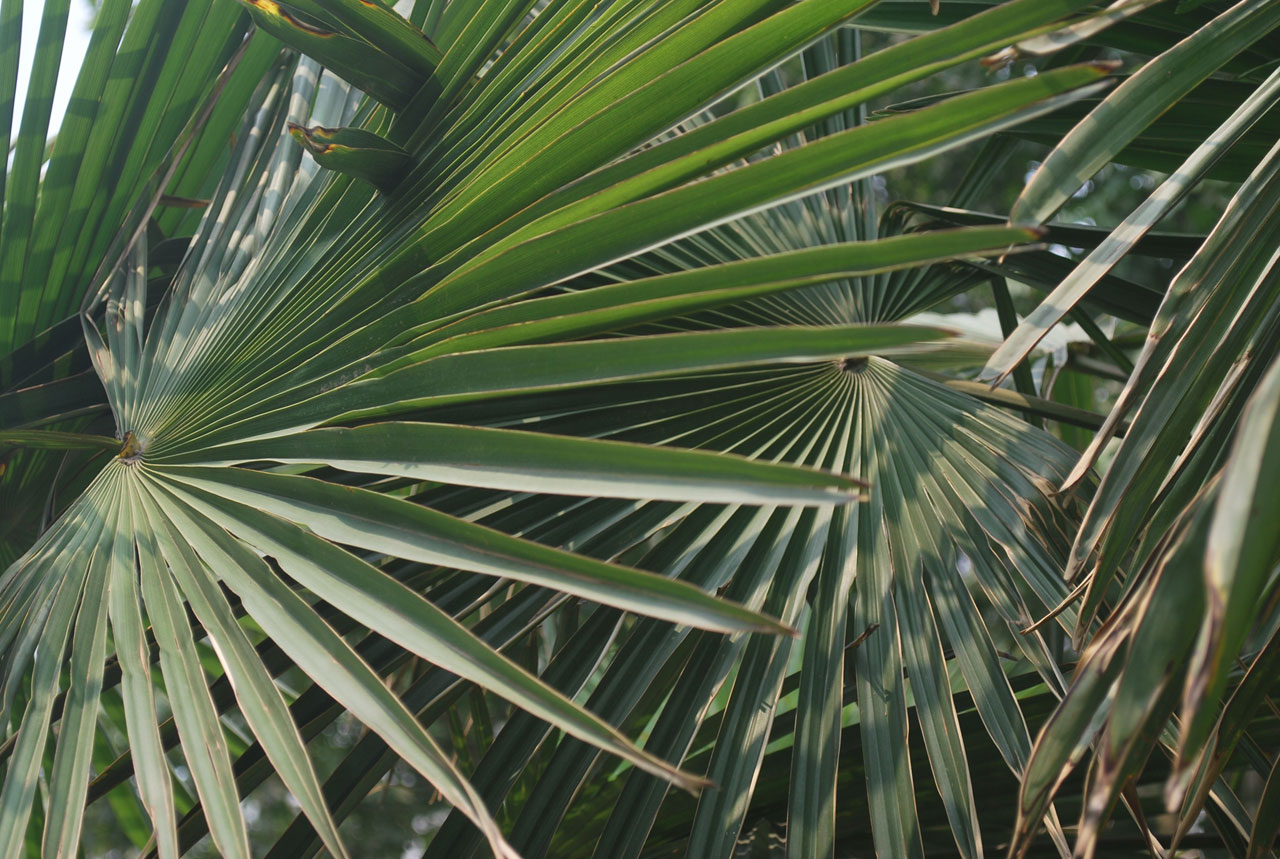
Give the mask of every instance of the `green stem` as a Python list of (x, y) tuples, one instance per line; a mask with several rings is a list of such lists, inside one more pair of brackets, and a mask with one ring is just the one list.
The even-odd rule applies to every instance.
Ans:
[[(1018, 320), (1005, 277), (993, 276), (990, 281), (1002, 334), (1007, 340), (1018, 326)], [(1013, 377), (1016, 389), (1027, 397), (1035, 397), (1037, 393), (1031, 369), (1024, 360), (1013, 369)], [(1035, 420), (1036, 425), (1040, 427), (1041, 421)]]
[[(916, 373), (929, 377), (975, 398), (995, 405), (1017, 409), (1025, 413), (1039, 416), (1063, 423), (1095, 430), (1101, 429), (1106, 416), (1083, 409), (1001, 388), (992, 389), (984, 383), (954, 379), (938, 374), (916, 369)], [(1122, 438), (1128, 423), (1122, 423), (1116, 430), (1116, 435)]]

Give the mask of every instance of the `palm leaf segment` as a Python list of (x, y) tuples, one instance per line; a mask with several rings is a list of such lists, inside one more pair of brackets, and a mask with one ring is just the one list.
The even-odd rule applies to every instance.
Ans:
[[(17, 852), (36, 802), (35, 783), (49, 779), (42, 840), (47, 856), (71, 852), (79, 842), (99, 696), (105, 683), (119, 684), (140, 797), (155, 825), (158, 853), (176, 856), (180, 839), (153, 682), (154, 651), (179, 739), (208, 753), (187, 758), (206, 824), (223, 856), (249, 854), (231, 763), (217, 713), (230, 702), (206, 683), (197, 642), (207, 639), (256, 738), (330, 851), (344, 854), (302, 741), (239, 613), (248, 614), (279, 649), (438, 787), (502, 856), (512, 853), (480, 796), (370, 667), (372, 640), (355, 648), (338, 634), (351, 621), (644, 770), (689, 788), (700, 784), (528, 674), (388, 572), (338, 546), (537, 583), (623, 609), (712, 631), (779, 631), (776, 621), (685, 584), (536, 545), (402, 500), (296, 473), (227, 467), (280, 457), (279, 439), (295, 438), (307, 462), (418, 481), (456, 482), (520, 492), (554, 486), (566, 493), (691, 503), (820, 505), (722, 514), (757, 518), (790, 573), (772, 587), (760, 571), (729, 595), (795, 621), (829, 529), (853, 546), (868, 530), (828, 511), (857, 488), (849, 478), (704, 454), (411, 422), (332, 432), (312, 427), (528, 391), (572, 391), (586, 384), (771, 363), (890, 355), (938, 335), (927, 328), (876, 325), (690, 332), (672, 336), (563, 343), (543, 304), (528, 302), (522, 324), (549, 320), (533, 343), (510, 320), (455, 337), (468, 316), (757, 207), (939, 151), (1057, 106), (1102, 73), (1092, 66), (1066, 69), (874, 127), (855, 128), (809, 147), (692, 184), (685, 183), (852, 103), (819, 85), (796, 99), (765, 104), (748, 128), (710, 123), (709, 151), (684, 152), (685, 135), (661, 147), (600, 189), (577, 179), (617, 159), (864, 8), (865, 0), (795, 6), (741, 0), (693, 12), (674, 2), (640, 12), (565, 2), (532, 15), (519, 5), (493, 4), (473, 18), (448, 7), (435, 23), (440, 49), (365, 4), (320, 1), (295, 15), (277, 4), (252, 4), (265, 30), (297, 40), (347, 78), (359, 78), (352, 44), (377, 44), (390, 88), (366, 83), (381, 104), (362, 100), (311, 61), (281, 63), (257, 90), (253, 112), (164, 302), (153, 312), (145, 298), (152, 261), (143, 231), (137, 231), (91, 294), (83, 331), (122, 446), (56, 522), (3, 576), (4, 712), (15, 721), (0, 804), (0, 853)], [(347, 155), (410, 153), (413, 165), (393, 189), (380, 168), (382, 195), (351, 174), (320, 174), (289, 135), (288, 126), (361, 129), (336, 139)], [(865, 382), (823, 366), (798, 372), (860, 404), (903, 377), (892, 366), (868, 357)], [(819, 447), (785, 457), (845, 471), (864, 463), (879, 474), (879, 442), (837, 446), (828, 431)], [(804, 279), (764, 280), (780, 290), (884, 265), (853, 245)], [(651, 306), (573, 319), (577, 338), (654, 318)], [(1026, 233), (973, 234), (957, 254), (1001, 250)], [(1024, 2), (1005, 24), (1045, 26), (1080, 3), (1032, 13)], [(760, 641), (761, 685), (778, 673), (780, 644)], [(917, 74), (894, 59), (879, 71), (884, 80)], [(46, 765), (47, 726), (56, 719), (59, 738)], [(730, 570), (685, 577), (710, 588)], [(882, 574), (872, 590), (882, 603), (893, 593)], [(410, 16), (419, 24), (441, 11), (428, 3)], [(987, 50), (992, 34), (948, 55)], [(751, 531), (742, 551), (767, 551)]]

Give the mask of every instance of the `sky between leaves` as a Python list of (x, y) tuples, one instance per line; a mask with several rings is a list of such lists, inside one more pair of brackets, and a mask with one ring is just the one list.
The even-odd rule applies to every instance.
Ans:
[[(64, 50), (61, 60), (50, 124), (50, 134), (56, 134), (68, 104), (72, 89), (88, 46), (93, 12), (87, 0), (72, 0)], [(17, 86), (18, 98), (15, 105), (13, 126), (15, 130), (20, 127), (38, 32), (43, 15), (45, 0), (26, 0), (23, 7), (22, 35)]]

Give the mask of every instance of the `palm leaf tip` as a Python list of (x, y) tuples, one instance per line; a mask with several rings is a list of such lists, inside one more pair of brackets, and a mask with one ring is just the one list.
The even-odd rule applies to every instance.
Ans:
[(403, 179), (411, 161), (410, 154), (387, 139), (366, 130), (355, 128), (327, 128), (323, 126), (306, 127), (290, 121), (287, 126), (290, 133), (320, 165), (340, 173), (346, 173), (369, 183), (384, 193), (391, 193)]

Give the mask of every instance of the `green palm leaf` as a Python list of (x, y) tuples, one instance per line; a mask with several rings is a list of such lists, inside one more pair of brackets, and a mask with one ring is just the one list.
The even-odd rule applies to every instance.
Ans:
[[(49, 206), (126, 229), (68, 257), (52, 244), (53, 271), (99, 272), (84, 306), (84, 340), (115, 420), (120, 448), (55, 524), (3, 577), (4, 707), (19, 728), (8, 749), (0, 837), (13, 853), (24, 835), (51, 721), (59, 725), (50, 774), (59, 795), (42, 813), (50, 855), (76, 849), (105, 654), (126, 644), (119, 675), (141, 796), (165, 856), (181, 847), (171, 803), (175, 784), (159, 749), (180, 740), (206, 825), (223, 856), (249, 855), (222, 711), (233, 702), (332, 853), (343, 849), (300, 735), (245, 626), (251, 619), (285, 655), (428, 779), (483, 833), (498, 856), (512, 852), (482, 798), (379, 677), (386, 658), (352, 648), (331, 625), (363, 627), (648, 772), (690, 789), (703, 782), (627, 741), (616, 729), (513, 662), (391, 575), (330, 540), (412, 560), (546, 584), (665, 620), (728, 632), (782, 629), (760, 607), (797, 619), (809, 562), (768, 601), (758, 586), (741, 607), (712, 600), (701, 589), (537, 546), (395, 497), (232, 465), (264, 460), (336, 465), (366, 475), (615, 496), (641, 511), (652, 501), (831, 505), (848, 499), (856, 482), (816, 471), (689, 452), (417, 422), (330, 430), (313, 426), (448, 402), (487, 405), (500, 393), (575, 391), (609, 382), (714, 372), (759, 364), (911, 351), (940, 332), (908, 325), (749, 329), (563, 343), (567, 330), (501, 349), (454, 340), (427, 360), (418, 337), (492, 304), (539, 293), (561, 280), (738, 214), (893, 163), (915, 160), (1060, 105), (1102, 73), (1089, 65), (1011, 84), (895, 122), (814, 144), (804, 158), (776, 158), (687, 185), (720, 164), (678, 168), (664, 195), (642, 185), (573, 213), (563, 189), (748, 81), (868, 4), (779, 4), (727, 0), (687, 19), (680, 3), (595, 17), (587, 27), (532, 39), (559, 11), (526, 18), (520, 6), (493, 2), (470, 21), (442, 18), (439, 59), (397, 17), (344, 4), (314, 4), (315, 20), (348, 35), (325, 43), (302, 17), (267, 26), (363, 87), (357, 43), (382, 45), (395, 67), (370, 94), (398, 111), (361, 101), (311, 60), (275, 62), (271, 43), (256, 36), (223, 86), (248, 99), (239, 69), (267, 70), (215, 190), (204, 179), (218, 162), (198, 139), (224, 104), (208, 110), (205, 128), (185, 130), (135, 91), (118, 90), (137, 102), (139, 136), (169, 134), (184, 142), (170, 156), (127, 140), (112, 163), (134, 195), (110, 202), (47, 186)], [(28, 237), (18, 217), (33, 200), (46, 77), (37, 77), (5, 204), (3, 279), (24, 284), (11, 314), (16, 345), (71, 308), (64, 300), (27, 300)], [(177, 16), (152, 3), (134, 12), (138, 34), (166, 20), (173, 28), (173, 52), (144, 72), (159, 103), (204, 95), (210, 66), (236, 38), (196, 40), (201, 23), (222, 34), (234, 6)], [(287, 132), (288, 125), (349, 126), (394, 142), (413, 164), (385, 199), (357, 179), (317, 171)], [(151, 300), (152, 244), (142, 229), (163, 190), (210, 198), (204, 217), (159, 305)], [(842, 273), (887, 270), (944, 256), (1002, 251), (1028, 233), (974, 230), (944, 250), (890, 243), (834, 261)], [(493, 232), (509, 216), (554, 194), (559, 219)], [(540, 95), (498, 125), (484, 106), (529, 90)], [(535, 301), (510, 318), (486, 320), (474, 333), (547, 317)], [(799, 288), (778, 259), (761, 267), (769, 291)], [(654, 318), (651, 310), (591, 324), (579, 337)], [(436, 444), (454, 447), (453, 462), (396, 453)], [(709, 308), (733, 298), (712, 293), (659, 314)], [(365, 502), (386, 507), (387, 521), (352, 518)], [(841, 458), (802, 456), (800, 462), (848, 471)], [(598, 120), (601, 107), (624, 102), (623, 122)], [(157, 722), (161, 699), (172, 710), (176, 734)], [(829, 521), (830, 512), (784, 514), (812, 524)], [(203, 666), (198, 649), (207, 638), (218, 665)], [(60, 681), (63, 639), (70, 650), (65, 695)], [(124, 22), (115, 3), (100, 32)], [(147, 685), (147, 674), (165, 679), (160, 699)], [(650, 217), (676, 203), (681, 219)], [(94, 131), (72, 130), (90, 152)], [(720, 282), (741, 288), (745, 279), (730, 271)], [(625, 582), (636, 597), (602, 592)], [(150, 218), (162, 232), (183, 220)], [(753, 146), (786, 133), (771, 127)], [(141, 188), (158, 169), (162, 184)]]

